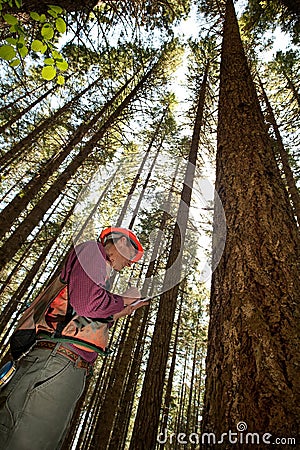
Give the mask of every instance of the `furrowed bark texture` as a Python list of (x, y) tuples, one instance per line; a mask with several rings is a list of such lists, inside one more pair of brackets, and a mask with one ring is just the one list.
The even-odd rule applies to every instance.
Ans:
[[(202, 431), (215, 433), (217, 437), (231, 430), (237, 433), (237, 422), (246, 421), (248, 432), (269, 433), (274, 436), (296, 437), (299, 432), (300, 414), (299, 339), (299, 237), (289, 201), (275, 161), (270, 142), (265, 129), (261, 111), (240, 38), (232, 0), (228, 0), (226, 11), (222, 51), (218, 135), (216, 187), (224, 207), (227, 225), (227, 236), (225, 249), (220, 262), (213, 275), (212, 285), (206, 389)], [(220, 211), (215, 210), (214, 232), (218, 235), (218, 215)], [(222, 444), (222, 449), (232, 448), (228, 441)]]

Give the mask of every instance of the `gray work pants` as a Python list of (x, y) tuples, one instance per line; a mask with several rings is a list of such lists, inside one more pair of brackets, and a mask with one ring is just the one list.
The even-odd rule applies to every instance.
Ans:
[(76, 363), (61, 355), (56, 354), (56, 350), (38, 349), (33, 350), (19, 362), (19, 367), (11, 381), (0, 392), (0, 450), (56, 450), (60, 448), (76, 405), (84, 389), (86, 374), (86, 369), (76, 367)]

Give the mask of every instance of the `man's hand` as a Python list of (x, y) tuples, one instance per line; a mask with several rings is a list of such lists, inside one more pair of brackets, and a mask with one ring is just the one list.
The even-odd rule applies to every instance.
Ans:
[(148, 305), (150, 303), (147, 301), (142, 301), (136, 305), (131, 306), (131, 304), (135, 302), (140, 299), (141, 295), (140, 291), (135, 287), (129, 287), (122, 295), (124, 299), (124, 309), (118, 313), (117, 313), (113, 315), (113, 319), (116, 320), (120, 318), (131, 314), (136, 310), (141, 307)]
[(113, 319), (114, 321), (122, 317), (124, 317), (128, 315), (130, 315), (136, 310), (141, 307), (148, 305), (149, 303), (148, 301), (144, 301), (134, 306), (129, 305), (127, 306), (121, 311), (120, 312), (113, 315)]
[(127, 306), (139, 299), (141, 298), (141, 294), (138, 288), (137, 288), (133, 286), (131, 287), (129, 287), (122, 295), (124, 298), (124, 305)]

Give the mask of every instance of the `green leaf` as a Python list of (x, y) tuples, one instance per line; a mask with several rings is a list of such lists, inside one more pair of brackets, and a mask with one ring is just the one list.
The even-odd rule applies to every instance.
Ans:
[(13, 59), (10, 63), (9, 65), (12, 67), (15, 67), (19, 65), (21, 61), (19, 60), (21, 59)]
[(6, 14), (4, 15), (4, 19), (8, 24), (12, 25), (16, 25), (18, 23), (18, 19), (14, 16), (10, 14)]
[(17, 41), (17, 39), (11, 37), (7, 37), (9, 38), (6, 38), (6, 40), (9, 44), (16, 45)]
[(53, 58), (45, 58), (44, 63), (47, 65), (52, 65), (50, 66), (54, 65), (54, 61), (55, 62)]
[(40, 19), (41, 22), (44, 23), (45, 23), (47, 19), (45, 14), (41, 14)]
[(59, 70), (64, 71), (68, 69), (68, 65), (67, 61), (63, 60), (62, 62), (56, 61), (56, 65)]
[(64, 85), (65, 81), (65, 79), (62, 75), (58, 75), (57, 79), (57, 83), (60, 85)]
[(8, 45), (2, 45), (0, 48), (0, 58), (1, 58), (8, 61), (12, 60), (16, 55), (15, 49), (12, 46)]
[(47, 45), (42, 42), (42, 41), (36, 39), (32, 41), (31, 48), (31, 49), (36, 52), (45, 53), (46, 49), (47, 49)]
[(58, 16), (56, 12), (51, 10), (46, 11), (49, 12), (47, 13), (53, 17), (53, 18), (57, 18), (57, 16)]
[(65, 21), (61, 18), (57, 18), (55, 24), (56, 22), (56, 29), (62, 34), (64, 34), (66, 31), (66, 25)]
[(52, 52), (52, 57), (56, 59), (57, 60), (63, 60), (63, 56), (58, 51), (54, 50)]
[(22, 58), (26, 57), (28, 53), (28, 48), (24, 45), (22, 45), (22, 47), (18, 49), (19, 53)]
[(60, 14), (64, 11), (63, 10), (60, 6), (54, 5), (48, 5), (48, 6), (50, 9), (58, 14)]
[(21, 8), (22, 4), (22, 0), (15, 0), (16, 6), (19, 8)]
[(34, 20), (41, 22), (41, 17), (38, 13), (34, 12), (30, 12), (30, 17)]
[(46, 79), (47, 80), (52, 80), (56, 75), (56, 69), (52, 66), (45, 66), (42, 70), (42, 78)]
[(18, 25), (16, 24), (14, 25), (12, 25), (9, 30), (9, 31), (13, 33), (18, 31)]
[(47, 23), (48, 24), (43, 25), (42, 30), (41, 28), (41, 33), (44, 38), (44, 39), (48, 40), (52, 39), (54, 35), (54, 31), (51, 25)]

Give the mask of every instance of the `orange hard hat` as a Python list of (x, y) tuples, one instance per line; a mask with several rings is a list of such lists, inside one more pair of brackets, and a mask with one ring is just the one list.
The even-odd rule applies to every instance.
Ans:
[(135, 234), (130, 230), (125, 228), (117, 227), (109, 227), (104, 229), (101, 233), (99, 237), (102, 244), (105, 245), (106, 242), (108, 238), (112, 235), (122, 235), (126, 237), (130, 242), (131, 244), (135, 249), (137, 253), (131, 261), (135, 262), (139, 261), (142, 257), (144, 253), (143, 247), (142, 246)]

